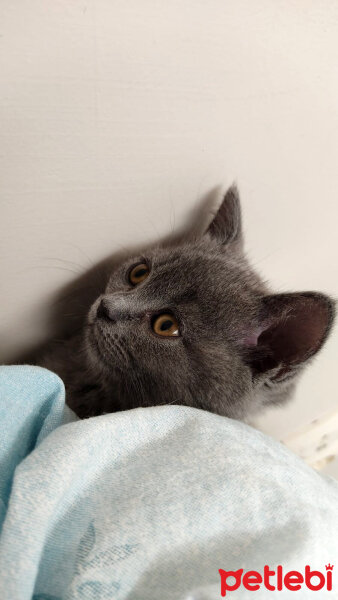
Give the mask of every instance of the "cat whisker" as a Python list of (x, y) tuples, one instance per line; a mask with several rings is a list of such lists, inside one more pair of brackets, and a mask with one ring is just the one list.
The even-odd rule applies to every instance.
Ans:
[(70, 264), (75, 266), (82, 270), (86, 269), (85, 268), (83, 265), (74, 261), (67, 259), (56, 257), (43, 256), (41, 257), (43, 260), (50, 261), (56, 261), (61, 262), (66, 264)]
[(69, 272), (76, 275), (82, 274), (80, 272), (70, 268), (64, 267), (57, 265), (41, 265), (39, 266), (31, 266), (29, 270), (43, 269), (50, 270), (60, 270)]

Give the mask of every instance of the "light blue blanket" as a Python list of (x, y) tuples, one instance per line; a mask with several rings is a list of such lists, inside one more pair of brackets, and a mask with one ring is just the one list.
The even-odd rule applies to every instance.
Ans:
[[(304, 573), (305, 564), (326, 574), (325, 564), (338, 562), (338, 487), (335, 481), (321, 477), (278, 443), (244, 424), (198, 410), (179, 406), (165, 406), (127, 411), (79, 421), (64, 405), (64, 385), (55, 375), (43, 369), (25, 366), (0, 368), (0, 600), (97, 600), (201, 600), (221, 598), (221, 578), (219, 570), (255, 570), (262, 574), (265, 564), (273, 570), (280, 564), (284, 571), (297, 570)], [(243, 600), (265, 598), (338, 598), (338, 591), (333, 570), (333, 591), (312, 592), (305, 586), (295, 595), (293, 591), (270, 592), (263, 583), (254, 594), (241, 584), (237, 591), (226, 590), (226, 597)]]

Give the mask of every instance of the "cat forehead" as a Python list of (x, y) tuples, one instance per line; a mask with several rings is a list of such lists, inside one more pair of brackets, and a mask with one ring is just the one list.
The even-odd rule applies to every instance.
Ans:
[(184, 282), (203, 286), (205, 285), (218, 287), (222, 285), (224, 289), (233, 283), (240, 284), (241, 282), (246, 286), (256, 282), (257, 276), (253, 278), (253, 273), (245, 259), (241, 254), (235, 254), (225, 251), (220, 251), (218, 247), (206, 244), (197, 244), (193, 246), (188, 245), (184, 247), (173, 250), (161, 250), (149, 255), (150, 268), (152, 277), (157, 279), (162, 277), (163, 281), (171, 280), (173, 284), (176, 282), (181, 285)]
[(171, 250), (161, 249), (145, 255), (143, 260), (149, 261), (150, 273), (149, 277), (139, 289), (141, 296), (154, 296), (178, 303), (181, 297), (183, 300), (216, 301), (223, 303), (230, 297), (236, 297), (242, 286), (247, 287), (247, 273), (240, 266), (240, 259), (236, 260), (212, 249), (199, 246), (192, 248), (188, 246)]
[(154, 272), (171, 274), (182, 273), (188, 278), (200, 272), (205, 275), (214, 271), (225, 271), (227, 267), (227, 257), (216, 249), (210, 248), (206, 245), (197, 244), (184, 246), (176, 249), (162, 249), (149, 254), (150, 267)]
[(149, 257), (150, 269), (150, 274), (148, 284), (150, 289), (153, 288), (161, 289), (170, 293), (182, 292), (187, 289), (203, 290), (205, 288), (211, 290), (216, 280), (226, 280), (227, 265), (218, 257), (205, 255), (189, 251), (190, 249), (175, 253), (162, 253)]

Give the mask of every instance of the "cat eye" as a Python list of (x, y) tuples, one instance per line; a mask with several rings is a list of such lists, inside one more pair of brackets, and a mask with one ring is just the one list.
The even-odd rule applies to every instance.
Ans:
[(172, 314), (168, 313), (164, 313), (156, 317), (152, 324), (153, 331), (158, 335), (168, 337), (178, 337), (180, 334), (179, 325), (177, 320)]
[(136, 265), (130, 270), (128, 277), (130, 283), (134, 286), (138, 285), (140, 283), (146, 279), (149, 275), (150, 271), (148, 265), (145, 263), (140, 263)]

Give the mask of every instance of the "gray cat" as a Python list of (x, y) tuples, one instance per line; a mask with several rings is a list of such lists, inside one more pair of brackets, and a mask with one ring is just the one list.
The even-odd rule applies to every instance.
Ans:
[(315, 292), (272, 294), (248, 262), (243, 252), (240, 206), (236, 188), (232, 187), (227, 193), (217, 213), (203, 236), (174, 246), (159, 247), (129, 259), (112, 272), (105, 292), (92, 304), (83, 329), (56, 352), (51, 352), (39, 363), (59, 373), (65, 382), (68, 403), (81, 418), (135, 407), (165, 404), (183, 404), (215, 412), (221, 415), (244, 420), (268, 405), (282, 403), (290, 398), (300, 373), (325, 342), (334, 320), (334, 303), (328, 296)]

